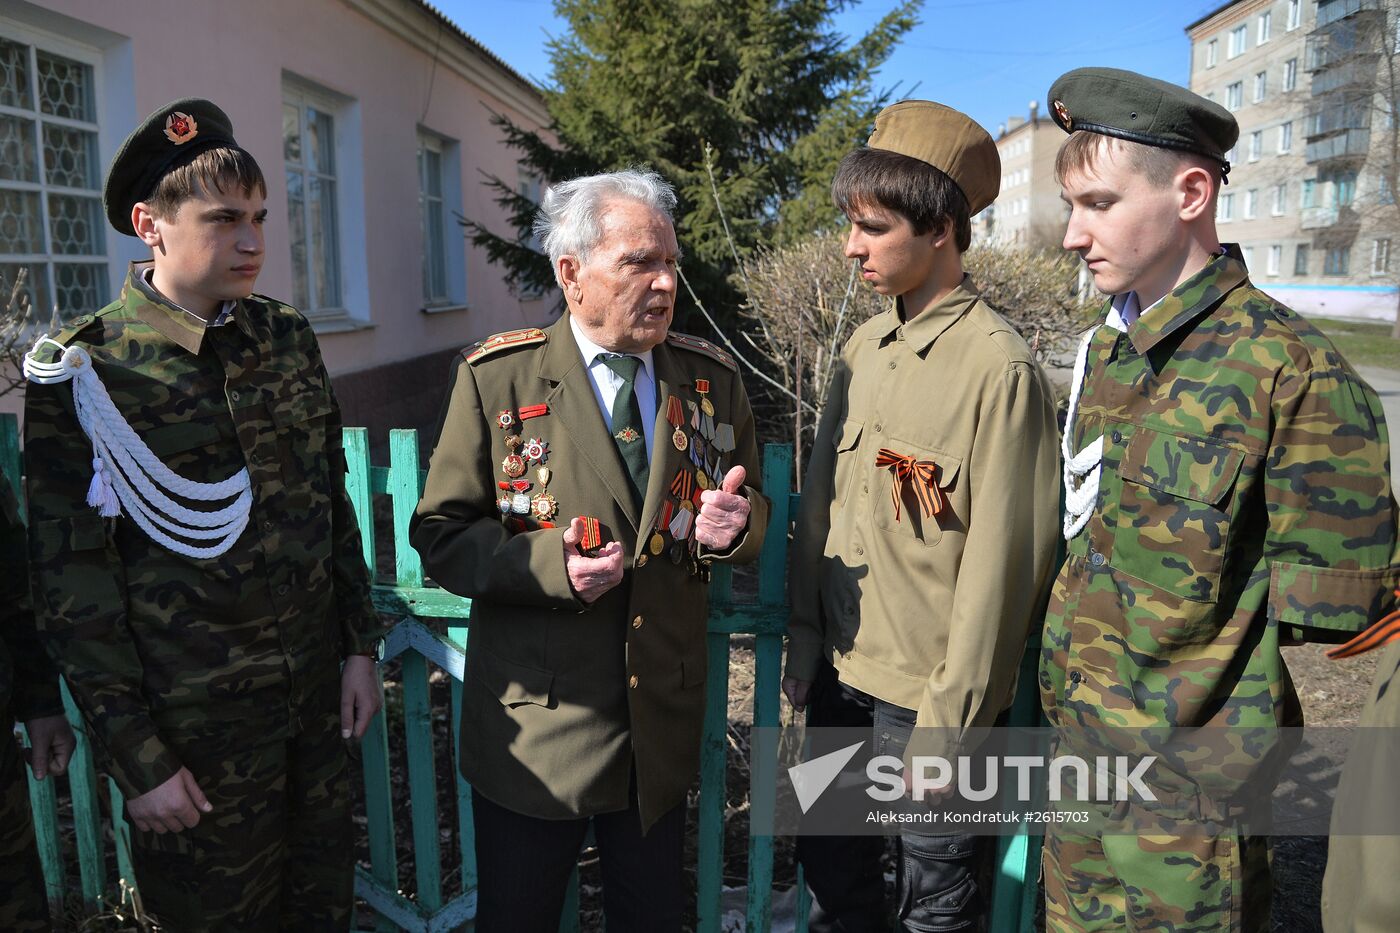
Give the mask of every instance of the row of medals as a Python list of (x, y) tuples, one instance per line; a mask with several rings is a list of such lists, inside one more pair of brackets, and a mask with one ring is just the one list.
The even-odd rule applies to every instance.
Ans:
[[(498, 426), (506, 432), (504, 442), (509, 452), (502, 462), (502, 471), (508, 479), (497, 484), (502, 493), (496, 503), (503, 518), (510, 515), (531, 516), (542, 522), (551, 522), (558, 512), (558, 501), (547, 490), (553, 473), (545, 464), (549, 456), (548, 443), (540, 438), (523, 439), (515, 430), (523, 420), (510, 410), (499, 412), (497, 419)], [(531, 496), (532, 483), (524, 478), (531, 466), (535, 466), (535, 477), (540, 487), (539, 492)]]
[[(707, 574), (709, 569), (694, 558), (693, 531), (698, 495), (687, 491), (691, 487), (699, 491), (718, 488), (724, 475), (723, 456), (734, 449), (733, 426), (726, 424), (717, 424), (714, 420), (715, 409), (708, 396), (709, 380), (697, 379), (694, 386), (700, 401), (686, 401), (690, 415), (688, 432), (681, 401), (673, 396), (667, 399), (667, 419), (673, 428), (671, 440), (677, 450), (688, 454), (695, 470), (683, 466), (671, 483), (672, 498), (663, 505), (647, 545), (650, 557), (664, 554), (677, 566), (688, 561), (691, 574)], [(648, 553), (639, 557), (639, 565), (646, 563)]]

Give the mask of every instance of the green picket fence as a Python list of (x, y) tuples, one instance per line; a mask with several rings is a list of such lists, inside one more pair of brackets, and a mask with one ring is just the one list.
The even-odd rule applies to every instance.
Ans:
[[(422, 490), (416, 431), (391, 431), (389, 467), (371, 467), (366, 429), (345, 429), (349, 493), (363, 529), (372, 528), (374, 496), (389, 496), (392, 513), (394, 584), (374, 586), (375, 607), (397, 621), (386, 640), (386, 659), (399, 659), (403, 722), (389, 722), (384, 713), (374, 719), (361, 747), (370, 867), (357, 869), (356, 892), (376, 913), (360, 922), (380, 931), (449, 931), (468, 923), (476, 911), (476, 870), (471, 811), (471, 789), (454, 769), (455, 786), (438, 787), (429, 685), (432, 667), (451, 677), (452, 761), (456, 761), (470, 601), (425, 584), (419, 556), (408, 544), (408, 522)], [(716, 564), (711, 585), (706, 710), (701, 752), (697, 871), (697, 931), (720, 933), (721, 923), (730, 637), (753, 635), (755, 659), (753, 728), (778, 727), (788, 528), (799, 497), (791, 493), (792, 453), (788, 445), (767, 445), (763, 460), (763, 482), (773, 504), (767, 537), (758, 565), (758, 600), (738, 603), (732, 596), (730, 568)], [(119, 878), (135, 889), (121, 795), (112, 782), (98, 780), (81, 721), (65, 691), (68, 715), (80, 739), (69, 777), (82, 897), (95, 912), (109, 890), (98, 794), (107, 792)], [(999, 838), (999, 871), (995, 886), (991, 930), (1031, 930), (1040, 839), (1024, 835)], [(55, 781), (29, 782), (50, 902), (59, 903), (68, 889), (57, 824)], [(770, 933), (774, 863), (773, 837), (749, 836), (746, 929), (752, 933)], [(395, 844), (399, 831), (394, 815), (391, 767), (406, 770), (415, 873), (412, 893), (401, 890)], [(445, 900), (439, 812), (443, 807), (454, 811), (460, 850), (460, 896)], [(1012, 724), (1033, 724), (1036, 714), (1034, 657), (1028, 650)], [(751, 805), (771, 807), (777, 759), (751, 761)], [(0, 461), (9, 477), (19, 476), (19, 445), (13, 416), (0, 416)], [(561, 933), (579, 930), (576, 883), (560, 923)], [(391, 766), (388, 729), (402, 729), (405, 761)], [(362, 534), (366, 563), (375, 567), (374, 535)], [(805, 933), (806, 890), (798, 897), (798, 932)], [(435, 631), (420, 620), (446, 619), (446, 633)]]

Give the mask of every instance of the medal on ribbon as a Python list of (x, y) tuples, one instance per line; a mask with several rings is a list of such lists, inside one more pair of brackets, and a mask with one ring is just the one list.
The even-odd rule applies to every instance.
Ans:
[(700, 407), (706, 416), (713, 416), (715, 410), (713, 404), (706, 395), (710, 390), (710, 382), (706, 379), (696, 379), (694, 384), (696, 392), (700, 395)]
[(680, 399), (675, 396), (668, 396), (666, 417), (669, 424), (673, 427), (672, 442), (676, 449), (684, 452), (688, 446), (688, 438), (683, 428), (684, 422), (684, 410)]
[(541, 466), (536, 472), (536, 476), (542, 488), (540, 492), (531, 499), (532, 507), (532, 514), (541, 522), (551, 522), (558, 512), (558, 504), (556, 498), (546, 490), (553, 473), (549, 468)]

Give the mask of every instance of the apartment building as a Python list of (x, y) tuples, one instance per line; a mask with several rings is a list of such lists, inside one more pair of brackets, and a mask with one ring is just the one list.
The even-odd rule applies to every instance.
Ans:
[[(24, 267), (33, 305), (71, 315), (94, 311), (117, 294), (129, 262), (145, 253), (137, 239), (116, 235), (105, 222), (99, 199), (105, 169), (126, 134), (150, 111), (181, 96), (207, 96), (228, 112), (240, 143), (260, 160), (268, 185), (265, 264), (257, 291), (295, 303), (313, 324), (349, 424), (367, 425), (377, 445), (390, 427), (432, 427), (455, 350), (487, 334), (547, 320), (552, 301), (510, 291), (499, 268), (466, 240), (456, 216), (463, 215), (507, 234), (512, 229), (482, 175), (537, 189), (490, 120), (495, 112), (533, 129), (548, 125), (548, 115), (539, 90), (423, 0), (242, 0), (238, 4), (192, 3), (181, 0), (5, 0), (0, 5), (0, 271), (9, 282)], [(16, 411), (20, 392), (0, 398), (0, 411)]]
[(1222, 240), (1240, 243), (1255, 284), (1301, 312), (1392, 320), (1396, 312), (1396, 280), (1384, 207), (1389, 196), (1378, 172), (1365, 170), (1374, 142), (1370, 134), (1377, 55), (1358, 54), (1357, 37), (1368, 34), (1385, 15), (1380, 0), (1234, 0), (1185, 28), (1191, 42), (1190, 89), (1229, 108), (1240, 124), (1240, 141), (1229, 156), (1232, 167), (1218, 202), (1217, 220)]
[(973, 220), (974, 242), (1006, 246), (1058, 248), (1063, 238), (1067, 213), (1054, 172), (1056, 154), (1065, 137), (1063, 131), (1047, 116), (1041, 116), (1039, 101), (1031, 101), (1027, 118), (1013, 117), (997, 128), (995, 139), (1001, 161), (1002, 174), (999, 198)]

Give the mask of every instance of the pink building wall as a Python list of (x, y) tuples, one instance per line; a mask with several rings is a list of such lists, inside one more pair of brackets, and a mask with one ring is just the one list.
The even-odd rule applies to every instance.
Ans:
[[(358, 200), (360, 214), (340, 217), (340, 260), (346, 303), (365, 326), (320, 331), (327, 367), (349, 394), (383, 402), (374, 380), (346, 378), (431, 357), (435, 384), (447, 375), (444, 353), (493, 332), (541, 322), (549, 317), (553, 299), (523, 300), (511, 294), (498, 270), (451, 225), (446, 246), (465, 267), (465, 307), (432, 314), (422, 312), (422, 245), (416, 153), (420, 126), (457, 142), (460, 198), (443, 206), (508, 233), (503, 212), (493, 201), (482, 172), (516, 184), (518, 159), (489, 120), (492, 110), (536, 128), (548, 119), (540, 97), (524, 80), (483, 53), (413, 0), (43, 0), (43, 5), (9, 0), (0, 8), (0, 35), (32, 29), (103, 49), (97, 91), (102, 117), (98, 140), (103, 167), (138, 120), (162, 104), (183, 96), (208, 97), (227, 111), (241, 145), (258, 158), (268, 181), (267, 255), (256, 291), (292, 301), (292, 272), (281, 130), (284, 80), (290, 78), (315, 84), (347, 101), (336, 114), (340, 161), (341, 200)], [(108, 232), (114, 297), (127, 260), (142, 257), (140, 242)], [(17, 398), (5, 397), (3, 409), (14, 410)]]

